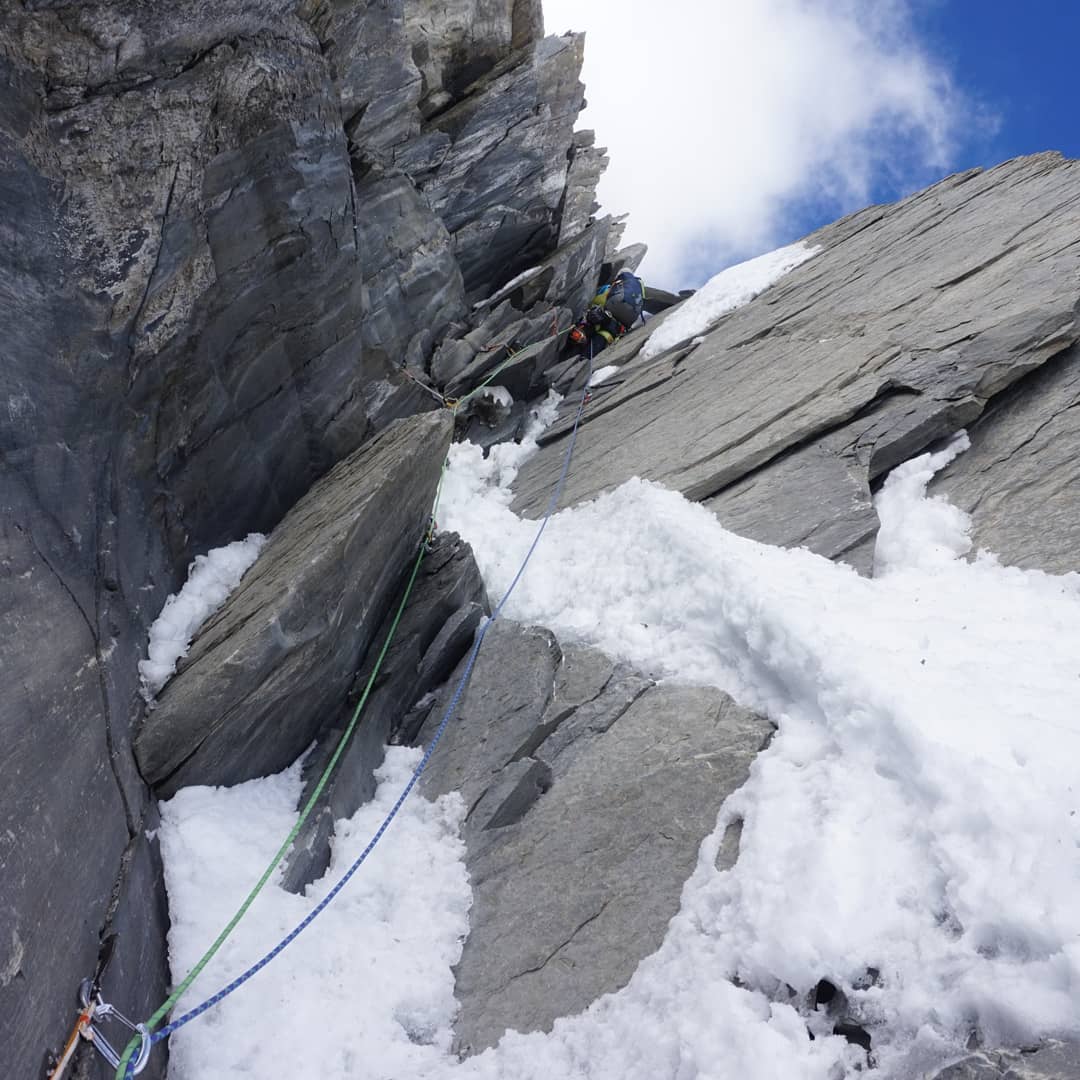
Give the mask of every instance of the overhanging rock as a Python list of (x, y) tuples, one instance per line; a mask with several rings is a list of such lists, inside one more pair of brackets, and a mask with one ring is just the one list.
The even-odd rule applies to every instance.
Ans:
[(443, 410), (401, 421), (338, 465), (299, 502), (272, 534), (264, 552), (219, 613), (201, 631), (176, 676), (166, 686), (135, 742), (136, 755), (145, 778), (164, 796), (187, 784), (231, 784), (284, 769), (309, 745), (323, 721), (340, 706), (357, 666), (422, 539), (453, 426), (450, 414)]

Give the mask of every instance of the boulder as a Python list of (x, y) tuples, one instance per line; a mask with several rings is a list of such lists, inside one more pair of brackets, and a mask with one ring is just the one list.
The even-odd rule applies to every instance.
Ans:
[[(641, 960), (657, 948), (679, 906), (682, 885), (695, 868), (699, 844), (713, 830), (721, 803), (746, 780), (751, 762), (772, 735), (771, 723), (742, 709), (721, 692), (706, 688), (662, 686), (591, 649), (560, 645), (548, 631), (499, 620), (488, 632), (471, 680), (420, 785), (428, 797), (459, 789), (469, 809), (465, 830), (474, 896), (469, 933), (456, 974), (456, 995), (462, 1006), (455, 1026), (458, 1049), (467, 1054), (494, 1044), (508, 1027), (521, 1031), (549, 1030), (558, 1017), (581, 1011), (597, 998), (626, 984)], [(454, 678), (430, 714), (420, 740), (430, 739), (455, 684)], [(738, 851), (727, 847), (726, 866), (733, 863)]]
[(228, 785), (279, 771), (300, 756), (329, 716), (335, 713), (423, 538), (453, 426), (449, 413), (442, 410), (399, 422), (338, 465), (299, 502), (273, 533), (256, 563), (217, 614), (201, 630), (174, 678), (165, 686), (135, 741), (135, 753), (145, 779), (165, 796), (188, 784)]
[[(955, 176), (895, 205), (867, 209), (806, 238), (820, 252), (746, 306), (729, 313), (697, 341), (635, 365), (619, 390), (587, 414), (565, 496), (573, 504), (640, 474), (710, 505), (722, 519), (752, 538), (807, 546), (834, 558), (856, 549), (865, 569), (866, 539), (875, 533), (870, 487), (892, 467), (979, 418), (991, 401), (1029, 373), (1069, 350), (1079, 337), (1076, 276), (1080, 247), (1071, 224), (1080, 206), (1080, 170), (1056, 154), (1043, 154)], [(515, 510), (537, 514), (561, 464), (565, 425), (517, 475)], [(1058, 529), (1079, 516), (1072, 492), (1061, 496)], [(1063, 550), (1070, 541), (1062, 532), (1054, 544)]]

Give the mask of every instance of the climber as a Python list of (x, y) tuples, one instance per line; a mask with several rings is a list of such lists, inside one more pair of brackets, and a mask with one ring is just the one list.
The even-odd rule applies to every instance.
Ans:
[(570, 344), (584, 354), (590, 346), (593, 357), (628, 331), (642, 316), (645, 294), (644, 284), (630, 270), (622, 269), (610, 284), (603, 287), (593, 299), (584, 317), (570, 332)]

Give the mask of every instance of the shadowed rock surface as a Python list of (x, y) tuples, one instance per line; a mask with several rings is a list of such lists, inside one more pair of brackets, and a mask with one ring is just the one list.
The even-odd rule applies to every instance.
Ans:
[(349, 687), (360, 658), (373, 639), (388, 603), (408, 572), (424, 534), (452, 431), (452, 417), (444, 410), (401, 421), (335, 467), (289, 513), (271, 536), (261, 555), (219, 612), (204, 625), (136, 738), (135, 750), (142, 774), (163, 797), (190, 783), (229, 785), (280, 771), (298, 758)]
[[(437, 404), (397, 370), (405, 359), (421, 379), (443, 338), (481, 330), (467, 362), (490, 342), (465, 292), (493, 290), (564, 245), (556, 270), (565, 292), (531, 296), (513, 316), (547, 328), (560, 298), (591, 283), (616, 236), (586, 219), (598, 170), (571, 166), (580, 101), (580, 38), (543, 41), (540, 0), (463, 0), (434, 8), (417, 0), (352, 4), (322, 0), (148, 4), (132, 0), (78, 4), (11, 4), (0, 7), (0, 179), (5, 241), (0, 250), (0, 295), (5, 333), (0, 391), (7, 418), (0, 430), (0, 662), (9, 691), (0, 703), (0, 733), (9, 749), (0, 770), (0, 1042), (9, 1074), (30, 1077), (67, 1034), (77, 983), (95, 967), (101, 938), (123, 924), (106, 988), (119, 1009), (137, 1018), (165, 996), (164, 910), (156, 848), (146, 839), (156, 810), (131, 755), (131, 732), (142, 712), (137, 671), (150, 625), (196, 555), (255, 530), (270, 532), (320, 477), (395, 420)], [(84, 1047), (78, 1066), (90, 1076), (108, 1073)], [(66, 869), (64, 888), (55, 888), (56, 866), (41, 851), (53, 852)], [(145, 1076), (161, 1076), (167, 1056), (159, 1047)]]
[[(549, 1030), (556, 1018), (579, 1012), (601, 995), (626, 985), (640, 961), (660, 945), (670, 919), (677, 913), (682, 886), (694, 868), (700, 843), (713, 830), (722, 801), (745, 781), (752, 760), (772, 735), (772, 725), (715, 689), (662, 686), (593, 650), (574, 646), (563, 650), (547, 630), (499, 621), (488, 633), (470, 684), (421, 784), (428, 797), (460, 789), (469, 809), (466, 827), (468, 866), (474, 893), (469, 935), (456, 974), (456, 994), (462, 1006), (455, 1028), (459, 1049), (472, 1053), (494, 1044), (508, 1027), (522, 1031)], [(425, 738), (442, 715), (445, 698), (432, 711)], [(738, 851), (728, 847), (725, 866), (733, 863)]]
[[(383, 763), (385, 746), (392, 738), (409, 742), (416, 734), (408, 719), (414, 706), (444, 683), (471, 646), (481, 619), (490, 612), (487, 594), (471, 550), (455, 533), (439, 534), (421, 564), (416, 582), (353, 734), (320, 801), (299, 834), (286, 860), (283, 885), (297, 893), (326, 871), (335, 821), (349, 818), (375, 793), (374, 771)], [(386, 618), (372, 640), (339, 718), (319, 734), (318, 747), (304, 763), (305, 787), (299, 804), (305, 806), (349, 723), (374, 670), (402, 599), (399, 595), (388, 608)]]
[[(743, 534), (774, 543), (803, 544), (824, 555), (842, 557), (875, 533), (869, 485), (894, 466), (981, 417), (989, 402), (1018, 380), (1069, 349), (1078, 340), (1080, 164), (1046, 153), (950, 178), (896, 205), (866, 209), (807, 238), (822, 251), (752, 302), (722, 318), (701, 343), (649, 361), (631, 360), (622, 385), (586, 417), (566, 492), (567, 503), (583, 500), (639, 474), (708, 504)], [(536, 514), (560, 466), (564, 429), (558, 429), (542, 452), (525, 464), (517, 478), (515, 509)], [(1061, 492), (1059, 529), (1078, 517), (1074, 484), (1072, 493)], [(866, 569), (865, 547), (856, 559)]]

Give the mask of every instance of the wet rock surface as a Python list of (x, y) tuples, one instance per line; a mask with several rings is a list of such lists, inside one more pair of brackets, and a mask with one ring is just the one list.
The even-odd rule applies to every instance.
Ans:
[[(590, 497), (638, 474), (706, 502), (738, 531), (761, 540), (806, 546), (834, 558), (853, 550), (865, 570), (865, 541), (875, 532), (870, 487), (891, 468), (966, 425), (977, 435), (986, 406), (1020, 379), (1068, 351), (1080, 336), (1077, 316), (1080, 245), (1075, 226), (1080, 207), (1080, 164), (1048, 153), (953, 177), (896, 205), (868, 208), (807, 238), (820, 252), (749, 304), (723, 317), (698, 345), (691, 342), (651, 361), (631, 360), (619, 389), (587, 414), (566, 491), (569, 503)], [(523, 467), (515, 484), (517, 510), (535, 514), (559, 467), (564, 429), (557, 429), (546, 448)], [(1055, 466), (1054, 539), (1042, 545), (1065, 551), (1076, 519), (1075, 472)], [(1007, 422), (1004, 404), (985, 439), (1037, 440), (1043, 405), (1009, 407)], [(1067, 374), (1044, 392), (1056, 401), (1057, 423), (1069, 425)], [(999, 491), (1024, 484), (1002, 467), (989, 482)], [(988, 514), (985, 536), (1005, 535), (1004, 513)], [(957, 488), (966, 468), (960, 460), (953, 474)], [(969, 500), (975, 502), (978, 484), (968, 480)]]
[[(770, 738), (773, 726), (714, 689), (663, 686), (592, 649), (561, 645), (546, 629), (499, 621), (488, 632), (472, 679), (421, 784), (428, 797), (459, 789), (469, 809), (465, 830), (474, 895), (469, 934), (456, 974), (456, 994), (462, 1006), (455, 1028), (459, 1050), (468, 1054), (494, 1044), (508, 1027), (521, 1031), (548, 1030), (556, 1018), (582, 1010), (602, 994), (624, 986), (640, 961), (660, 945), (702, 841), (714, 829), (721, 802), (745, 781), (752, 760)], [(442, 717), (446, 696), (433, 706), (422, 741)]]

